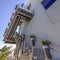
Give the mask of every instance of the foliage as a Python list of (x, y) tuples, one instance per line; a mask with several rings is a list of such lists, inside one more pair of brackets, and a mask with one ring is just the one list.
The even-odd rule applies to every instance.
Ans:
[(42, 45), (45, 45), (43, 46), (48, 45), (48, 47), (51, 43), (52, 45), (51, 41), (46, 40), (43, 40), (41, 41)]
[(7, 60), (8, 55), (12, 53), (10, 50), (11, 47), (4, 46), (1, 50), (0, 48), (0, 60)]
[(22, 38), (22, 34), (21, 36), (18, 32), (16, 32), (17, 36), (21, 38)]
[(16, 31), (18, 37), (19, 36), (21, 38), (25, 36), (25, 34), (20, 34), (17, 32)]
[(35, 35), (32, 34), (31, 36), (30, 34), (30, 38), (35, 38)]

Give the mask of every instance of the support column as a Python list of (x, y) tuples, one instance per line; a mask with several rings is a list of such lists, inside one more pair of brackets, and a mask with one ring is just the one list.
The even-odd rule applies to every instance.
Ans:
[[(16, 42), (16, 60), (20, 60), (20, 53), (21, 55), (20, 51), (21, 45), (21, 41), (20, 40), (22, 39), (18, 38), (18, 37), (17, 35)], [(20, 35), (20, 31), (21, 27), (19, 27), (19, 33)]]
[(16, 44), (16, 60), (19, 60), (18, 53), (19, 55), (19, 43), (17, 39)]
[(33, 60), (33, 56), (34, 50), (34, 46), (32, 46), (32, 60)]

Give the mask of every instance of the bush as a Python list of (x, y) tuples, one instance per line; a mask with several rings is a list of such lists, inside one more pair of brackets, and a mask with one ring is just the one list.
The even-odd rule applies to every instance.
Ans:
[(30, 35), (30, 38), (35, 38), (35, 35)]
[(51, 43), (52, 45), (51, 41), (46, 40), (43, 40), (41, 41), (42, 45), (45, 45), (43, 46), (48, 45), (48, 47)]

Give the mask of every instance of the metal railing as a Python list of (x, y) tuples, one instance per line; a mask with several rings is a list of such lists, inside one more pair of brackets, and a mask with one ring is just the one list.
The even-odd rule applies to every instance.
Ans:
[(20, 5), (16, 5), (15, 10), (20, 9), (24, 10), (33, 14), (34, 14), (34, 10), (30, 9), (26, 8), (28, 7), (23, 6), (23, 7)]
[(52, 60), (60, 60), (60, 46), (54, 43), (52, 43), (52, 47), (51, 45), (50, 49), (52, 53), (51, 56), (52, 54)]

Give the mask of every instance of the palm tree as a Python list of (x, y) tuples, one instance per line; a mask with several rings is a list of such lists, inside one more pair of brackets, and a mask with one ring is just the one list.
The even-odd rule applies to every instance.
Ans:
[(7, 60), (7, 57), (10, 56), (8, 55), (12, 53), (10, 49), (11, 47), (4, 46), (4, 48), (3, 46), (1, 50), (0, 48), (0, 60)]

